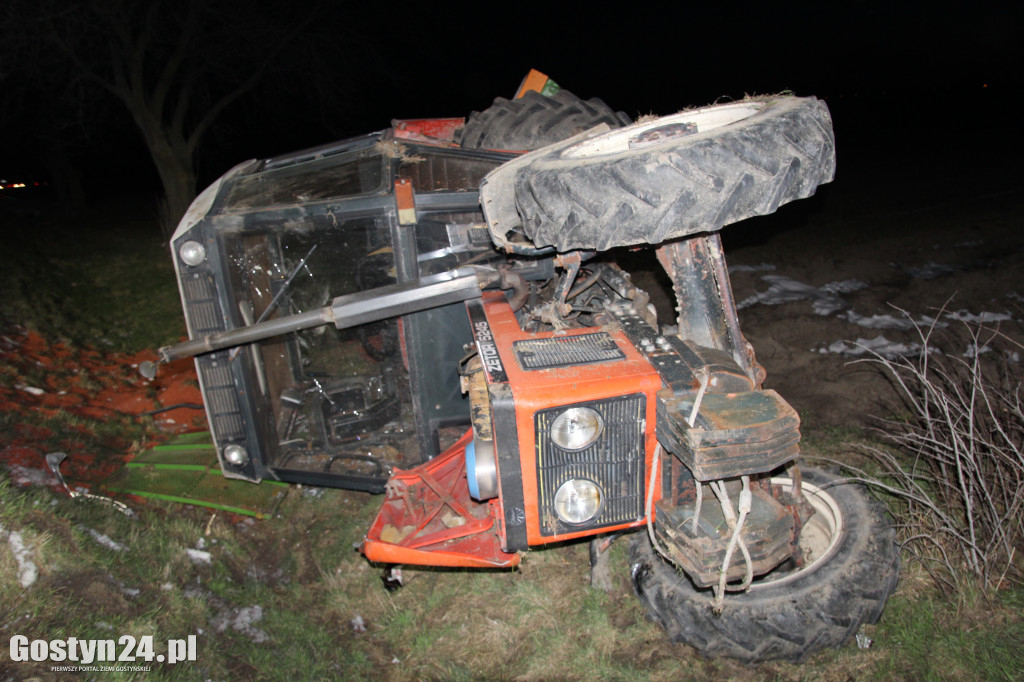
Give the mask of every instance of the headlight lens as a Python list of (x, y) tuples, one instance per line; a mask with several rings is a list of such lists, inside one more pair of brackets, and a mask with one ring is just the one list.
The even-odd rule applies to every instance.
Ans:
[(603, 422), (600, 416), (595, 410), (585, 407), (575, 407), (564, 410), (552, 423), (550, 429), (551, 440), (560, 448), (571, 451), (577, 451), (587, 447), (597, 440), (603, 428)]
[(223, 457), (225, 461), (234, 466), (243, 466), (248, 462), (249, 456), (247, 451), (243, 446), (236, 444), (228, 444), (223, 451)]
[(200, 243), (194, 240), (190, 240), (183, 243), (179, 250), (179, 254), (182, 261), (188, 265), (194, 267), (199, 265), (206, 260), (206, 248)]
[(596, 516), (600, 510), (603, 496), (601, 489), (595, 482), (587, 479), (570, 479), (561, 485), (555, 494), (554, 503), (555, 512), (559, 519), (568, 524), (582, 524)]

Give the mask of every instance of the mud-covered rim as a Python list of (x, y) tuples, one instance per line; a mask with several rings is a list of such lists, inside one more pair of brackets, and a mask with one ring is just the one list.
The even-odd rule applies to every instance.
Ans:
[(561, 158), (577, 159), (614, 154), (655, 145), (661, 142), (703, 133), (732, 124), (750, 117), (764, 110), (768, 103), (764, 101), (746, 101), (733, 104), (714, 106), (682, 112), (609, 132), (575, 144), (562, 151)]
[[(845, 522), (843, 514), (836, 500), (822, 488), (809, 483), (805, 480), (801, 485), (803, 496), (815, 511), (802, 528), (798, 550), (804, 554), (805, 565), (797, 570), (775, 576), (774, 572), (754, 581), (749, 591), (778, 587), (795, 581), (818, 569), (835, 554), (845, 532)], [(793, 489), (793, 482), (791, 478), (773, 477), (770, 485), (781, 487), (784, 492), (791, 493)]]

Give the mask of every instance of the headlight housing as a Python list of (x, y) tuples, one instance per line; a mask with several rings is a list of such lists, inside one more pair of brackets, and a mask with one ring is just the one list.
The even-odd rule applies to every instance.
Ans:
[(604, 427), (604, 423), (599, 413), (589, 407), (572, 407), (564, 411), (555, 418), (550, 427), (550, 438), (558, 447), (568, 451), (579, 451), (593, 444), (599, 437)]
[(554, 510), (559, 519), (565, 523), (576, 525), (582, 524), (593, 518), (600, 512), (603, 501), (603, 492), (598, 484), (588, 479), (570, 479), (561, 485), (554, 496)]
[(236, 444), (228, 444), (223, 450), (223, 459), (229, 464), (237, 467), (244, 466), (249, 460), (249, 455), (246, 449), (242, 445)]
[(179, 255), (182, 261), (188, 265), (194, 267), (203, 263), (206, 259), (207, 255), (205, 247), (197, 241), (190, 240), (185, 242), (180, 246)]

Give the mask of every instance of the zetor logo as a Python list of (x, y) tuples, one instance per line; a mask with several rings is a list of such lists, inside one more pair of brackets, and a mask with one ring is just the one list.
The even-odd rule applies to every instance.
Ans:
[(476, 338), (482, 361), (489, 374), (493, 377), (497, 373), (501, 373), (503, 369), (497, 348), (493, 341), (493, 335), (487, 322), (483, 321), (479, 321), (474, 324)]
[(89, 640), (72, 637), (65, 640), (30, 640), (24, 635), (14, 635), (10, 641), (10, 657), (12, 661), (44, 661), (61, 662), (66, 661), (86, 665), (98, 662), (132, 663), (138, 661), (175, 663), (196, 660), (196, 635), (191, 635), (184, 639), (172, 639), (167, 641), (167, 654), (154, 654), (153, 636), (143, 636), (137, 639), (128, 635), (122, 636), (117, 640)]

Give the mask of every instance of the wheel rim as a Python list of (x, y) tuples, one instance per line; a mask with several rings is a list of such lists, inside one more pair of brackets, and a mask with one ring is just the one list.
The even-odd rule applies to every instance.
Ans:
[(698, 109), (660, 118), (644, 124), (637, 124), (598, 136), (569, 147), (562, 152), (562, 158), (576, 159), (614, 154), (629, 150), (651, 146), (690, 135), (696, 135), (738, 122), (761, 111), (765, 105), (760, 102), (743, 102), (735, 104)]
[[(822, 488), (803, 481), (801, 488), (804, 497), (814, 510), (813, 515), (806, 522), (801, 532), (798, 548), (804, 559), (804, 566), (788, 571), (774, 571), (754, 581), (750, 588), (751, 591), (778, 587), (799, 579), (816, 570), (830, 559), (836, 552), (845, 531), (845, 523), (842, 511), (835, 499)], [(775, 477), (771, 479), (771, 485), (780, 487), (784, 492), (791, 493), (794, 486), (791, 478)]]

